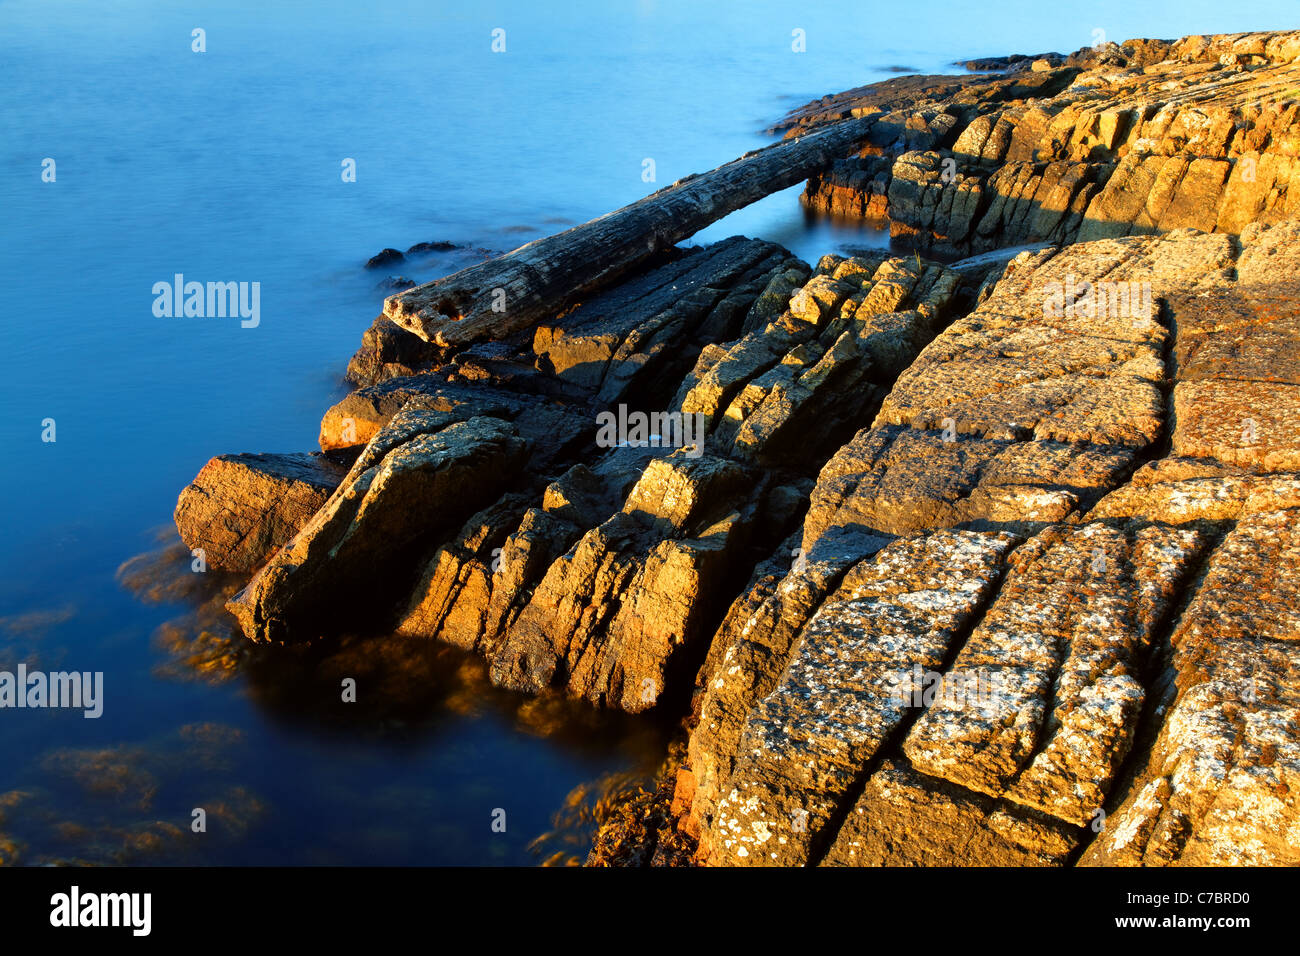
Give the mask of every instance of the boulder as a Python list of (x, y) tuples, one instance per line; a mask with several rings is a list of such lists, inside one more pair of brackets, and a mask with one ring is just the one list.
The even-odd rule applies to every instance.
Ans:
[(327, 500), (343, 478), (346, 467), (319, 453), (303, 454), (244, 454), (218, 455), (209, 461), (179, 496), (174, 517), (182, 539), (190, 549), (202, 549), (207, 565), (235, 572), (251, 572), (264, 563), (280, 546), (290, 540)]
[(255, 641), (283, 642), (310, 639), (362, 621), (373, 627), (375, 615), (386, 613), (386, 602), (410, 586), (407, 576), (412, 557), (497, 494), (525, 463), (527, 446), (508, 422), (482, 416), (452, 423), (446, 414), (420, 410), (400, 415), (374, 436), (336, 493), (227, 606), (246, 636)]
[(368, 269), (375, 269), (384, 268), (405, 261), (405, 258), (401, 252), (395, 249), (389, 248), (385, 248), (368, 260), (364, 267)]

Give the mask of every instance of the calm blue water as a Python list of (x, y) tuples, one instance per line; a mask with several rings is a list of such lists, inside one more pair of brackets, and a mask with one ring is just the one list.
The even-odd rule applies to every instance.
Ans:
[[(711, 168), (765, 142), (757, 131), (805, 100), (888, 76), (890, 66), (936, 73), (957, 57), (1080, 48), (1102, 28), (1109, 39), (1291, 27), (1293, 3), (1103, 2), (1062, 10), (1034, 2), (887, 4), (645, 2), (509, 3), (168, 3), (0, 2), (0, 331), (4, 530), (0, 545), (0, 665), (105, 671), (105, 716), (95, 721), (70, 712), (0, 711), (0, 861), (536, 863), (529, 847), (575, 787), (612, 773), (645, 769), (663, 744), (660, 727), (491, 691), (474, 665), (442, 649), (376, 643), (270, 663), (240, 660), (217, 615), (196, 609), (210, 594), (180, 594), (190, 577), (181, 558), (119, 576), (124, 561), (165, 548), (177, 492), (217, 452), (311, 450), (322, 412), (342, 393), (341, 373), (384, 296), (360, 264), (381, 248), (437, 239), (500, 251), (611, 210), (685, 175)], [(740, 232), (778, 240), (806, 258), (882, 237), (803, 219), (795, 187), (738, 213), (696, 237), (706, 242)], [(155, 319), (151, 285), (180, 271), (191, 279), (261, 282), (261, 325), (243, 330), (236, 319)], [(422, 282), (465, 263), (438, 256), (395, 269)], [(363, 699), (349, 710), (337, 700), (339, 676), (359, 675)], [(190, 833), (191, 808), (208, 809), (208, 833)], [(506, 53), (491, 53), (492, 29), (506, 29)], [(206, 30), (206, 53), (191, 52), (192, 29)], [(341, 182), (343, 159), (356, 159), (357, 182)], [(791, 52), (793, 29), (806, 31), (807, 53)], [(41, 182), (44, 158), (56, 160), (56, 182)], [(57, 442), (40, 441), (45, 418), (55, 419)], [(643, 159), (655, 160), (657, 183), (642, 182)], [(490, 829), (495, 809), (507, 810), (506, 833)]]

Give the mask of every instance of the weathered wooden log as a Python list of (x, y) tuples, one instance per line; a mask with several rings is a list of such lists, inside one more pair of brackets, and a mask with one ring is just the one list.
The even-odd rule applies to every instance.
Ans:
[(437, 346), (458, 346), (508, 335), (579, 302), (584, 296), (619, 279), (658, 252), (672, 246), (724, 216), (774, 192), (796, 184), (848, 154), (870, 132), (871, 118), (847, 120), (814, 134), (756, 150), (704, 174), (693, 175), (632, 204), (568, 230), (524, 245), (505, 255), (387, 298), (383, 313), (395, 323)]

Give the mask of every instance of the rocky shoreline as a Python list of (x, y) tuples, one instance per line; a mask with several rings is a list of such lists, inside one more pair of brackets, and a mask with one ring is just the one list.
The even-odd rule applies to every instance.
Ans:
[[(969, 66), (997, 73), (895, 79), (808, 103), (773, 128), (784, 140), (603, 218), (389, 298), (347, 368), (354, 391), (323, 414), (318, 453), (218, 455), (181, 494), (175, 518), (183, 540), (212, 566), (250, 577), (226, 607), (250, 641), (300, 643), (356, 630), (452, 644), (483, 657), (494, 685), (529, 694), (562, 693), (602, 707), (683, 717), (654, 789), (624, 796), (605, 813), (591, 865), (1055, 865), (1294, 864), (1300, 861), (1300, 622), (1289, 598), (1300, 575), (1300, 218), (1287, 189), (1300, 152), (1300, 32), (1154, 40)], [(807, 208), (888, 223), (896, 251), (804, 263), (774, 242), (739, 236), (701, 248), (675, 245), (705, 222), (804, 177)], [(602, 438), (601, 415), (651, 422), (642, 432)]]

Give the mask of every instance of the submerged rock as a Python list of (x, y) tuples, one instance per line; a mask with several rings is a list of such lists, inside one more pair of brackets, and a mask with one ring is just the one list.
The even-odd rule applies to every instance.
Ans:
[(389, 248), (385, 248), (368, 260), (364, 267), (368, 269), (375, 269), (387, 267), (400, 262), (404, 262), (405, 258), (401, 252), (395, 249)]
[(416, 285), (415, 281), (403, 276), (388, 276), (375, 287), (381, 291), (390, 292), (399, 292), (412, 288)]
[(445, 241), (418, 242), (406, 250), (406, 255), (421, 255), (439, 252), (451, 251), (462, 248), (453, 243)]

